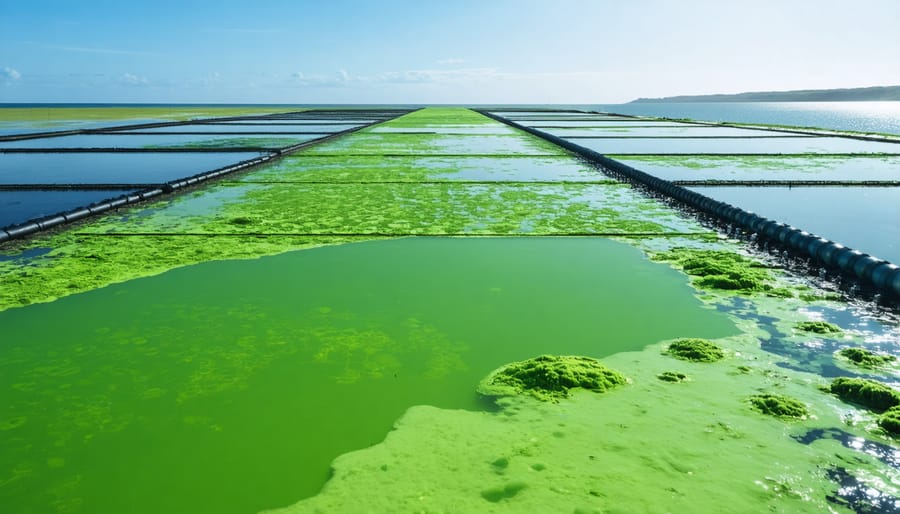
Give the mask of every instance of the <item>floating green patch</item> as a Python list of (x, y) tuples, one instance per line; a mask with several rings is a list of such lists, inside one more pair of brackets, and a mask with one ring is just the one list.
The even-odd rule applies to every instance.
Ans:
[(657, 378), (662, 381), (669, 382), (682, 382), (688, 379), (687, 375), (683, 373), (670, 371), (666, 371), (657, 375)]
[[(20, 248), (49, 247), (54, 249), (47, 254), (31, 260), (26, 267), (11, 261), (0, 261), (0, 310), (49, 301), (69, 295), (140, 277), (155, 275), (174, 268), (214, 260), (255, 258), (289, 251), (375, 238), (351, 237), (271, 236), (217, 237), (197, 235), (165, 236), (79, 236), (71, 231), (58, 234), (40, 236), (23, 244)], [(233, 227), (246, 227), (254, 220), (247, 218), (230, 218)]]
[(180, 143), (152, 145), (145, 145), (145, 149), (169, 148), (200, 149), (247, 148), (257, 148), (276, 149), (290, 146), (306, 141), (295, 137), (237, 137), (233, 136), (225, 137), (210, 136), (210, 139)]
[(748, 399), (752, 407), (756, 410), (764, 414), (777, 417), (784, 418), (803, 419), (807, 417), (809, 413), (805, 404), (795, 399), (781, 395), (769, 394), (762, 394), (752, 396)]
[(869, 379), (841, 377), (835, 379), (830, 386), (831, 393), (835, 394), (843, 400), (861, 405), (877, 412), (882, 412), (900, 405), (900, 394), (890, 387), (878, 382)]
[(71, 121), (116, 121), (134, 119), (161, 119), (179, 121), (201, 118), (241, 116), (303, 111), (308, 109), (287, 106), (277, 107), (206, 107), (38, 107), (4, 108), (0, 111), (0, 120), (11, 122), (29, 122), (48, 127)]
[(679, 266), (688, 274), (696, 278), (693, 284), (702, 289), (724, 290), (744, 293), (771, 292), (779, 297), (794, 296), (790, 291), (775, 287), (773, 274), (759, 262), (726, 250), (710, 250), (686, 248), (676, 248), (669, 251), (656, 254), (654, 260), (670, 262)]
[(720, 347), (709, 340), (694, 338), (676, 340), (667, 347), (666, 353), (678, 359), (696, 362), (714, 362), (724, 358), (724, 353)]
[(877, 354), (868, 350), (860, 348), (844, 348), (837, 353), (860, 367), (869, 368), (875, 368), (885, 366), (896, 361), (896, 357), (892, 355), (882, 354)]
[(627, 379), (619, 373), (606, 367), (598, 360), (586, 357), (574, 356), (564, 356), (558, 357), (546, 355), (506, 365), (492, 372), (478, 386), (479, 393), (493, 397), (529, 394), (543, 401), (556, 401), (569, 396), (570, 389), (581, 388), (601, 393), (627, 383)]
[(299, 154), (281, 159), (277, 162), (242, 176), (239, 180), (243, 182), (304, 182), (323, 183), (346, 182), (402, 182), (441, 181), (513, 181), (564, 182), (581, 181), (618, 183), (592, 166), (566, 156), (539, 157), (523, 156), (504, 158), (485, 157), (397, 156), (388, 157), (347, 155), (327, 156), (312, 156), (308, 154)]
[(795, 324), (795, 328), (803, 332), (821, 334), (834, 334), (842, 332), (841, 328), (831, 323), (823, 321), (803, 321)]
[[(706, 233), (702, 227), (653, 201), (643, 198), (627, 185), (583, 184), (571, 183), (557, 184), (498, 183), (465, 184), (446, 183), (374, 184), (337, 183), (333, 184), (222, 184), (209, 188), (198, 198), (177, 201), (148, 216), (120, 218), (88, 230), (92, 233), (160, 233), (256, 234), (370, 235), (589, 234), (615, 234)], [(228, 221), (241, 218), (252, 222), (239, 225)]]
[(556, 145), (527, 134), (503, 135), (455, 135), (416, 133), (391, 133), (359, 132), (350, 137), (341, 138), (304, 150), (300, 155), (320, 156), (325, 155), (404, 155), (417, 156), (440, 155), (489, 155), (501, 157), (520, 156), (567, 156), (567, 152)]
[(392, 127), (414, 127), (418, 128), (430, 125), (464, 125), (499, 124), (499, 123), (487, 117), (469, 109), (461, 108), (452, 108), (430, 107), (415, 111), (400, 117), (394, 119), (379, 126)]

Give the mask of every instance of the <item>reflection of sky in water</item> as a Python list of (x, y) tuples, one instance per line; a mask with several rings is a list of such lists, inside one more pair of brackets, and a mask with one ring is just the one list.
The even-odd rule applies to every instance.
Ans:
[(639, 128), (670, 127), (685, 127), (694, 128), (698, 125), (676, 122), (670, 122), (649, 120), (621, 121), (598, 120), (584, 121), (562, 120), (553, 120), (551, 121), (517, 121), (518, 124), (543, 130), (554, 127), (569, 127), (583, 129), (599, 128), (608, 129), (614, 129), (618, 128), (623, 130)]
[[(269, 125), (240, 125), (218, 124), (187, 124), (171, 126), (133, 129), (137, 132), (168, 133), (189, 132), (207, 132), (211, 133), (228, 132), (263, 133), (294, 132), (317, 132), (330, 133), (342, 131), (359, 126), (355, 124), (333, 125), (294, 125), (286, 126), (277, 124)], [(124, 134), (130, 131), (115, 131)]]
[(196, 153), (40, 153), (19, 154), (0, 153), (0, 184), (70, 184), (113, 183), (117, 184), (165, 182), (219, 168), (242, 161), (256, 158), (264, 154), (253, 152), (233, 152), (223, 153), (200, 152)]
[(174, 147), (215, 141), (224, 144), (216, 146), (228, 146), (227, 142), (234, 142), (233, 146), (245, 146), (257, 144), (263, 147), (282, 147), (313, 139), (322, 136), (308, 135), (282, 136), (260, 135), (214, 136), (202, 135), (78, 135), (0, 142), (0, 147), (5, 148), (119, 148)]
[(646, 116), (659, 116), (675, 118), (687, 118), (699, 120), (788, 125), (806, 127), (817, 127), (840, 130), (867, 131), (900, 134), (900, 102), (744, 102), (704, 103), (700, 102), (684, 103), (635, 103), (615, 105), (595, 105), (586, 107), (614, 112)]
[[(744, 129), (725, 127), (701, 126), (692, 126), (688, 125), (677, 127), (634, 126), (622, 123), (610, 128), (593, 128), (589, 129), (579, 128), (544, 128), (540, 130), (562, 138), (571, 137), (693, 137), (701, 138), (706, 137), (745, 137), (749, 138), (770, 137), (789, 137), (789, 134), (770, 131)], [(792, 136), (796, 137), (806, 137), (804, 136)]]
[(37, 247), (24, 250), (20, 252), (8, 255), (0, 254), (0, 261), (27, 261), (47, 254), (53, 250), (53, 248), (47, 247)]
[(874, 180), (900, 180), (900, 157), (816, 157), (812, 158), (742, 157), (660, 157), (656, 159), (646, 160), (639, 158), (620, 157), (610, 156), (634, 168), (667, 180), (704, 180), (708, 179), (727, 180), (838, 180), (851, 181)]
[(43, 217), (80, 207), (133, 192), (135, 190), (84, 190), (82, 191), (0, 191), (0, 227), (20, 224), (32, 219)]
[(872, 255), (896, 263), (900, 262), (900, 187), (692, 187), (691, 189), (710, 197), (756, 213), (761, 216), (779, 221)]
[(168, 119), (149, 119), (135, 119), (96, 121), (74, 120), (67, 121), (61, 120), (38, 120), (30, 122), (26, 121), (4, 121), (0, 120), (0, 135), (22, 134), (81, 129), (88, 129), (101, 128), (119, 125), (165, 122), (172, 121)]
[(900, 143), (875, 142), (836, 137), (785, 137), (781, 138), (713, 139), (577, 139), (571, 141), (581, 146), (606, 154), (622, 153), (649, 154), (701, 154), (732, 153), (739, 154), (820, 153), (824, 154), (833, 153), (841, 154), (848, 153), (900, 153)]

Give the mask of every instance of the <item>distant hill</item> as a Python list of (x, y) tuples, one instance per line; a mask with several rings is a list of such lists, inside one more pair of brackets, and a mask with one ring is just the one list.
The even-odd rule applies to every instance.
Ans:
[(882, 87), (873, 87), (842, 89), (803, 90), (759, 92), (749, 92), (734, 94), (691, 95), (658, 98), (639, 98), (629, 103), (697, 102), (815, 102), (838, 101), (900, 101), (900, 86), (886, 86)]

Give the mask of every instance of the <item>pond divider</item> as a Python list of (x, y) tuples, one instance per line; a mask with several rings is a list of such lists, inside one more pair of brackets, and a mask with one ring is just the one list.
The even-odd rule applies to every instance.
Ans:
[[(82, 207), (32, 220), (0, 230), (0, 244), (10, 240), (23, 238), (42, 231), (77, 221), (118, 208), (157, 198), (190, 187), (240, 171), (245, 171), (314, 145), (320, 144), (378, 124), (415, 110), (414, 109), (378, 111), (391, 114), (383, 116), (368, 116), (378, 118), (374, 121), (318, 138), (278, 149), (259, 149), (250, 151), (259, 151), (265, 155), (187, 177), (152, 186), (137, 192), (126, 194)], [(119, 152), (139, 153), (171, 151), (197, 152), (195, 148), (149, 149), (136, 148), (132, 149), (74, 148), (36, 149), (0, 149), (0, 152), (13, 153), (66, 153)], [(230, 151), (249, 151), (246, 147), (240, 148), (220, 148), (200, 150), (217, 152)], [(188, 124), (193, 122), (174, 122), (156, 126), (171, 126)], [(323, 114), (310, 116), (310, 111), (296, 113), (313, 119)], [(53, 133), (43, 137), (54, 137), (67, 134)], [(100, 129), (90, 129), (92, 133), (105, 133)], [(6, 140), (15, 140), (15, 136), (6, 136)], [(366, 117), (366, 114), (354, 113), (358, 117)], [(87, 133), (82, 130), (73, 133)]]
[(674, 184), (686, 187), (693, 187), (697, 186), (712, 187), (806, 187), (836, 186), (841, 187), (895, 187), (900, 186), (900, 180), (861, 180), (857, 181), (847, 180), (730, 180), (710, 179), (688, 180), (679, 179), (670, 181)]
[(419, 237), (474, 238), (521, 238), (525, 237), (546, 238), (614, 237), (629, 238), (670, 237), (695, 238), (702, 239), (710, 237), (708, 233), (684, 232), (582, 232), (538, 233), (480, 232), (474, 233), (442, 232), (344, 232), (324, 231), (326, 232), (238, 232), (230, 233), (208, 232), (75, 232), (74, 235), (80, 237), (181, 237), (185, 236), (214, 238), (219, 237), (291, 237), (392, 238)]
[(821, 266), (837, 270), (883, 293), (900, 299), (900, 267), (892, 263), (774, 220), (768, 219), (730, 204), (716, 200), (668, 181), (639, 170), (567, 140), (515, 122), (482, 110), (478, 110), (481, 114), (555, 144), (589, 161), (599, 165), (613, 174), (677, 201), (695, 210), (708, 215), (721, 222), (755, 234), (799, 256), (811, 259)]

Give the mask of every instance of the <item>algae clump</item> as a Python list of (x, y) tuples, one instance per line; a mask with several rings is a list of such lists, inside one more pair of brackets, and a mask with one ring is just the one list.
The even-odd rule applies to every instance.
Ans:
[(900, 435), (900, 405), (889, 409), (878, 418), (878, 425), (889, 434), (893, 436)]
[(851, 347), (842, 349), (837, 353), (860, 367), (868, 368), (872, 368), (884, 366), (897, 360), (893, 355), (880, 355), (865, 349), (859, 348), (853, 348)]
[(783, 418), (787, 418), (802, 419), (808, 416), (808, 411), (805, 404), (795, 399), (781, 395), (769, 394), (754, 395), (750, 397), (749, 401), (752, 407), (762, 413), (768, 415)]
[(823, 321), (804, 321), (802, 322), (798, 322), (795, 326), (796, 329), (804, 332), (820, 334), (839, 333), (842, 331), (840, 327), (831, 323)]
[(678, 248), (655, 255), (654, 260), (671, 262), (681, 266), (684, 272), (697, 278), (694, 283), (698, 287), (705, 289), (712, 289), (745, 292), (771, 292), (777, 296), (785, 296), (789, 291), (775, 288), (771, 283), (773, 279), (771, 272), (760, 263), (733, 252), (721, 250), (706, 250), (682, 248)]
[(696, 362), (714, 362), (724, 358), (724, 353), (720, 347), (714, 343), (705, 339), (693, 338), (676, 340), (668, 346), (666, 353), (678, 359)]
[(900, 393), (881, 383), (869, 379), (841, 377), (833, 381), (830, 388), (831, 393), (835, 394), (843, 400), (859, 404), (877, 412), (882, 412), (900, 405)]
[(688, 377), (684, 373), (669, 371), (658, 374), (657, 378), (662, 381), (669, 382), (681, 382), (686, 381)]
[(570, 389), (581, 388), (597, 392), (603, 392), (627, 383), (627, 379), (620, 373), (607, 367), (598, 360), (580, 356), (558, 356), (544, 355), (535, 358), (506, 365), (490, 373), (478, 386), (478, 392), (486, 396), (511, 396), (527, 393), (542, 401), (556, 401), (569, 396)]

